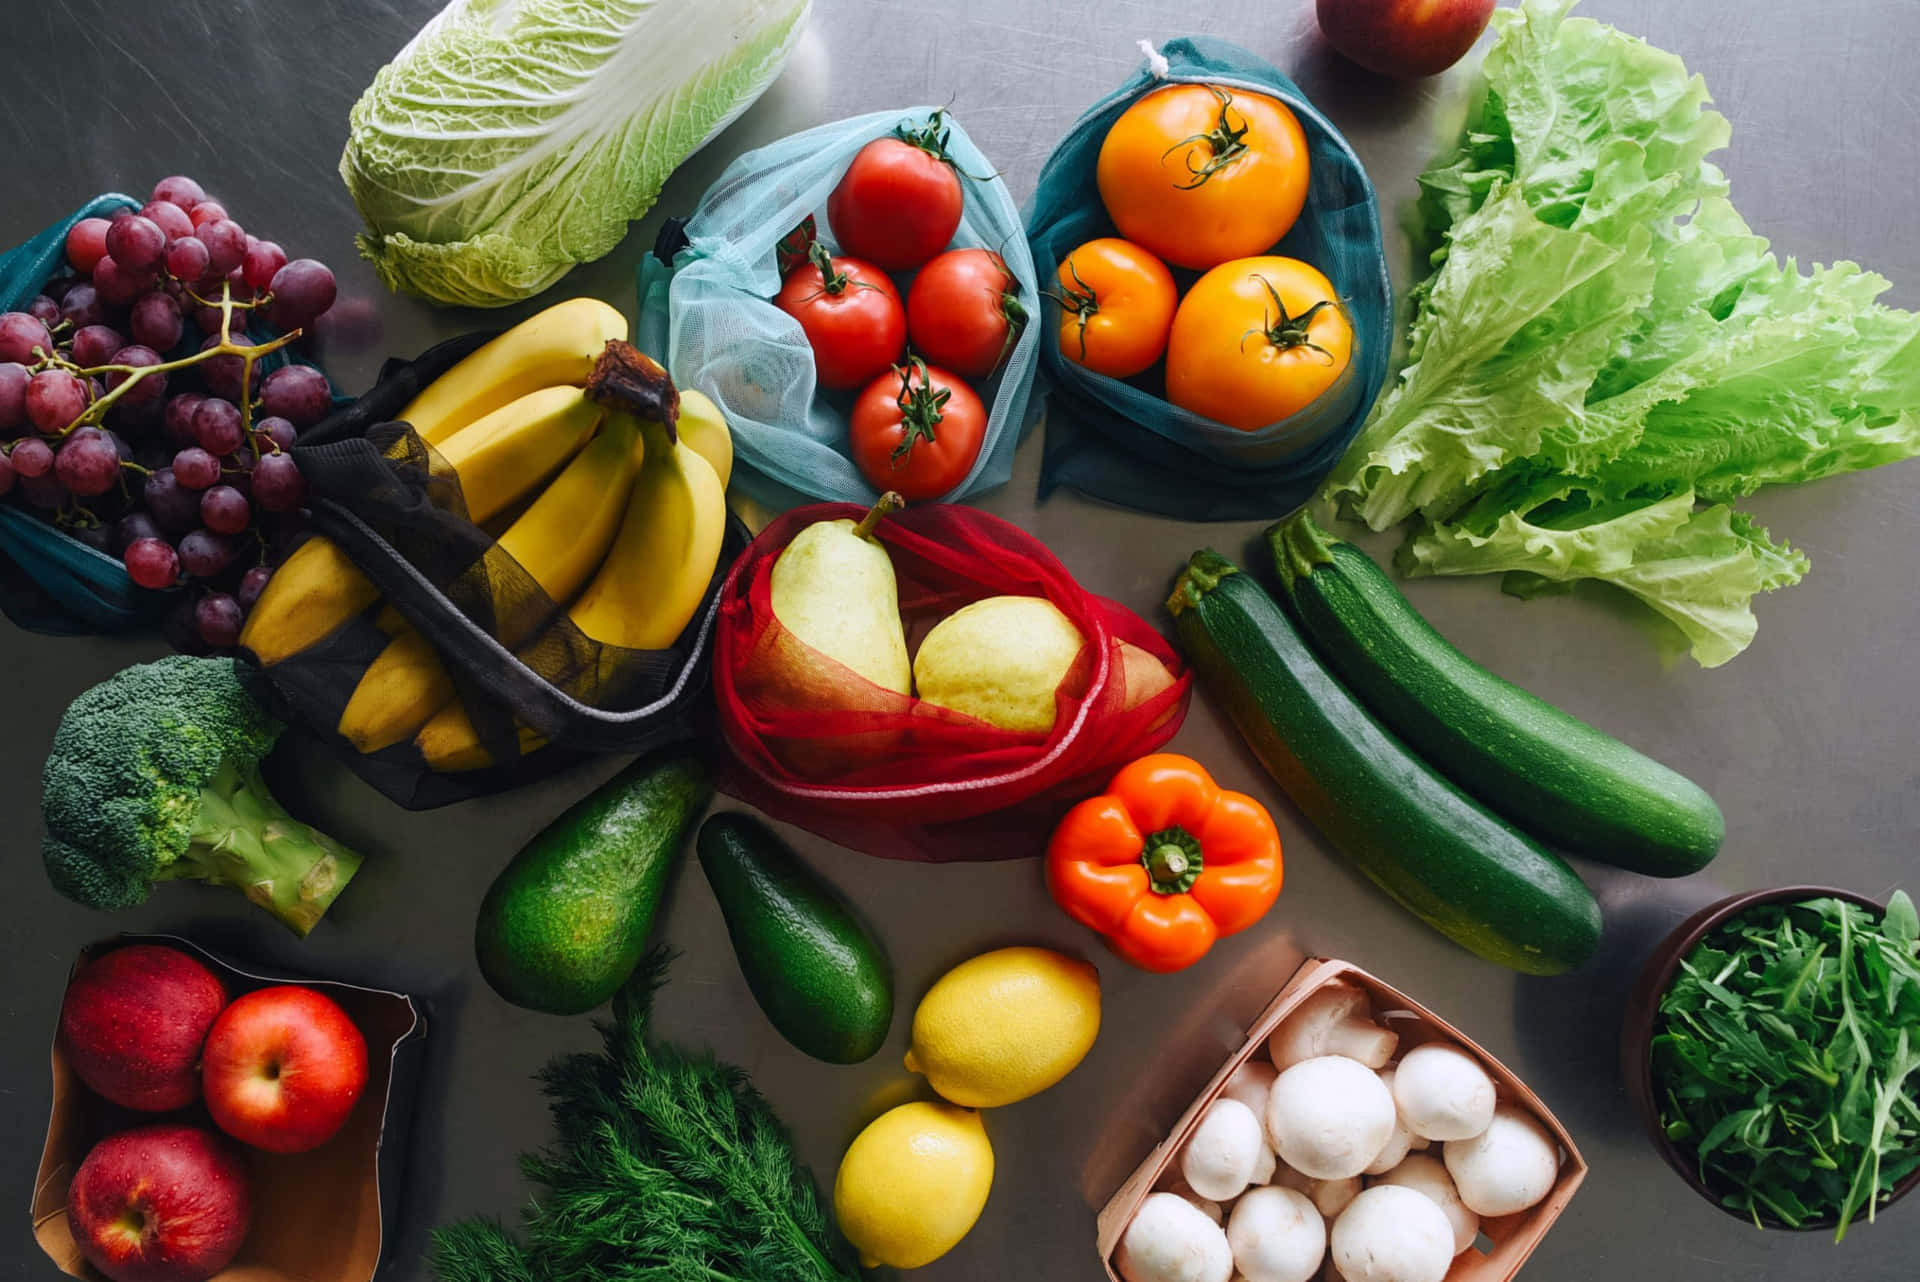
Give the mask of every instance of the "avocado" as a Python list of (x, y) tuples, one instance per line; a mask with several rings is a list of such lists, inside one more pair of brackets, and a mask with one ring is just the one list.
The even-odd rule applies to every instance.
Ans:
[(804, 1053), (829, 1063), (850, 1064), (870, 1058), (886, 1040), (893, 1014), (892, 975), (882, 945), (839, 891), (812, 871), (770, 828), (750, 815), (730, 811), (715, 815), (704, 824), (696, 841), (700, 861), (722, 911), (737, 958), (757, 1003), (783, 1037)]
[(610, 1000), (639, 962), (683, 840), (704, 810), (713, 793), (707, 771), (698, 759), (681, 754), (641, 758), (554, 820), (517, 853), (487, 891), (476, 922), (475, 949), (481, 973), (500, 996), (515, 1005), (552, 1014), (579, 1014)]

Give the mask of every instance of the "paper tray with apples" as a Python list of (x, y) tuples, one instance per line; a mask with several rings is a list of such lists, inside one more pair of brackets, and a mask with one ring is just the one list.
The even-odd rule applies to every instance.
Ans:
[[(127, 934), (96, 942), (82, 950), (73, 970), (110, 951), (137, 942), (179, 949), (209, 966), (226, 985), (230, 996), (277, 984), (296, 984), (319, 991), (337, 1002), (365, 1037), (368, 1061), (367, 1083), (343, 1128), (322, 1146), (300, 1154), (280, 1155), (248, 1149), (245, 1156), (252, 1184), (252, 1227), (237, 1257), (209, 1282), (364, 1282), (375, 1275), (392, 1243), (404, 1184), (405, 1132), (428, 1024), (421, 1006), (409, 995), (339, 981), (244, 969), (176, 936)], [(52, 1051), (53, 1103), (30, 1209), (34, 1238), (62, 1272), (77, 1278), (99, 1279), (78, 1247), (67, 1216), (68, 1190), (76, 1170), (95, 1142), (112, 1133), (160, 1120), (206, 1121), (202, 1104), (168, 1115), (133, 1113), (97, 1096), (82, 1084), (56, 1038)]]

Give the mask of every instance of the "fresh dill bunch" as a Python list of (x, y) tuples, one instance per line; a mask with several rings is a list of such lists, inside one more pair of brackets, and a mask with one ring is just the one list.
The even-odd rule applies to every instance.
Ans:
[(784, 1127), (741, 1069), (652, 1040), (648, 1034), (653, 996), (665, 977), (670, 954), (656, 947), (613, 1001), (611, 1022), (596, 1022), (605, 1049), (557, 1058), (539, 1074), (556, 1123), (556, 1142), (521, 1159), (522, 1172), (538, 1191), (523, 1212), (519, 1238), (495, 1220), (471, 1218), (435, 1232), (431, 1263), (441, 1282), (817, 1282), (858, 1278), (850, 1254), (827, 1223), (810, 1174), (798, 1161)]

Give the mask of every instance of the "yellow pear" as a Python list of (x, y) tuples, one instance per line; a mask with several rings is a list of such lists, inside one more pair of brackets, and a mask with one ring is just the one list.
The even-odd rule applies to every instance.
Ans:
[(798, 533), (775, 561), (769, 580), (772, 613), (788, 632), (807, 645), (881, 687), (902, 695), (910, 693), (912, 676), (899, 609), (897, 580), (887, 552), (870, 533), (879, 520), (902, 505), (901, 496), (888, 492), (861, 521), (841, 520), (817, 522)]

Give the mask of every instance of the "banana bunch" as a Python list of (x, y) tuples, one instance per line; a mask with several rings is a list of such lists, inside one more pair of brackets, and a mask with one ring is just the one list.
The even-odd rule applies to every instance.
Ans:
[[(620, 648), (659, 649), (672, 644), (697, 610), (719, 558), (726, 520), (725, 489), (732, 467), (732, 442), (718, 407), (697, 392), (675, 393), (665, 371), (626, 344), (626, 319), (607, 304), (583, 297), (548, 308), (474, 352), (421, 392), (399, 415), (454, 470), (471, 519), (497, 533), (498, 546), (593, 640)], [(390, 639), (358, 681), (337, 728), (360, 752), (373, 753), (411, 738), (435, 770), (474, 769), (491, 763), (432, 643), (388, 605), (374, 619)], [(334, 543), (317, 537), (306, 542), (275, 572), (249, 616), (240, 641), (268, 669), (300, 655), (376, 605), (380, 593)], [(534, 638), (512, 634), (510, 622), (500, 643), (516, 650)], [(535, 731), (521, 727), (522, 752), (543, 745)]]

